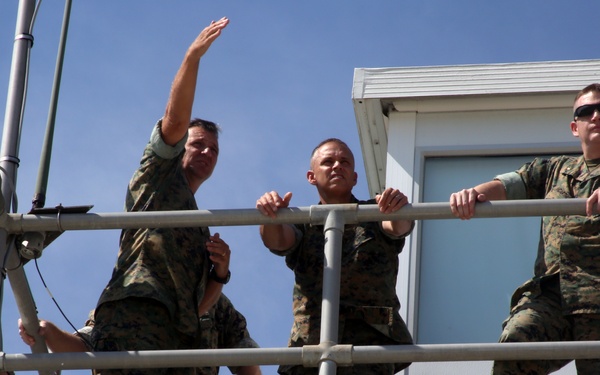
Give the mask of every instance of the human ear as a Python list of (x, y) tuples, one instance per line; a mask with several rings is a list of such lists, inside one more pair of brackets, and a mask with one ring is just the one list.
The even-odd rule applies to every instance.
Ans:
[(579, 136), (578, 127), (576, 121), (572, 121), (570, 124), (570, 126), (573, 136), (577, 137)]
[(312, 185), (316, 185), (316, 181), (314, 172), (311, 170), (309, 170), (306, 175), (308, 182)]

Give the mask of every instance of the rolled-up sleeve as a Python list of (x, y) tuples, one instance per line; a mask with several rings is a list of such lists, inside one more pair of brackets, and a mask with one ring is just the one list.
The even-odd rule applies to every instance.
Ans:
[(176, 145), (172, 146), (165, 143), (162, 137), (161, 132), (162, 118), (156, 124), (152, 132), (150, 140), (151, 147), (154, 152), (159, 156), (164, 159), (172, 159), (176, 157), (181, 153), (185, 146), (187, 139), (187, 133)]
[(509, 172), (497, 176), (493, 179), (501, 182), (506, 190), (507, 200), (511, 200), (526, 199), (526, 188), (520, 174), (516, 172)]

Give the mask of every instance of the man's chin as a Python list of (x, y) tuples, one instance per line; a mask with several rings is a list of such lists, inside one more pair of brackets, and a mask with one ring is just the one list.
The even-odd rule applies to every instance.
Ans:
[(328, 186), (328, 190), (332, 193), (336, 195), (342, 195), (347, 194), (347, 193), (352, 191), (352, 187), (345, 183), (341, 184), (332, 184)]

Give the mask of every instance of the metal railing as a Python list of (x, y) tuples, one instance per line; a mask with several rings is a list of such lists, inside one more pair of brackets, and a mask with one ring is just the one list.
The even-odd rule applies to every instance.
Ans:
[[(0, 354), (0, 369), (5, 371), (110, 368), (138, 368), (267, 365), (301, 365), (320, 368), (320, 374), (335, 374), (338, 366), (366, 363), (547, 359), (587, 359), (600, 357), (600, 342), (571, 342), (496, 344), (463, 344), (372, 346), (337, 345), (337, 326), (339, 299), (341, 241), (344, 225), (367, 221), (378, 221), (394, 219), (409, 219), (422, 220), (454, 218), (447, 203), (412, 203), (391, 214), (382, 214), (376, 205), (341, 204), (279, 209), (277, 218), (266, 217), (254, 209), (180, 211), (65, 214), (12, 214), (4, 213), (0, 215), (0, 228), (10, 235), (40, 232), (44, 233), (71, 230), (88, 230), (155, 227), (230, 226), (287, 223), (307, 223), (323, 225), (326, 238), (321, 335), (321, 343), (300, 348), (214, 349), (191, 350), (84, 353)], [(585, 215), (585, 199), (557, 199), (549, 200), (495, 201), (477, 204), (475, 218), (575, 215)], [(13, 272), (22, 272), (22, 266), (18, 268)]]

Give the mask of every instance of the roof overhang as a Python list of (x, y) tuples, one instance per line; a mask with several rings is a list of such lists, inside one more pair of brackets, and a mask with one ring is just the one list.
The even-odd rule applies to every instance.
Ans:
[[(574, 93), (591, 83), (600, 81), (600, 60), (566, 61), (498, 64), (386, 68), (355, 68), (354, 75), (352, 97), (370, 194), (382, 191), (385, 186), (388, 136), (387, 121), (389, 111), (410, 112), (436, 112), (478, 110), (530, 108), (550, 108), (571, 106)], [(520, 100), (525, 96), (527, 100)]]

